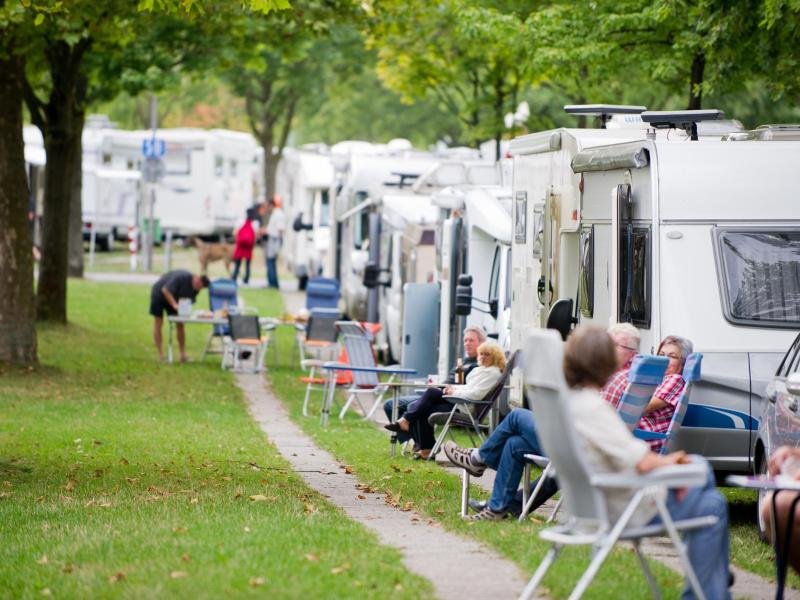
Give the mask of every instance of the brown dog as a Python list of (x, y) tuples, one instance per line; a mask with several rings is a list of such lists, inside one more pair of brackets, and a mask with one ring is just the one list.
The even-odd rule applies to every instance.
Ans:
[(210, 243), (204, 242), (198, 237), (193, 237), (189, 239), (197, 249), (202, 274), (207, 274), (208, 264), (215, 261), (220, 260), (224, 261), (226, 270), (230, 273), (230, 266), (234, 248), (233, 244), (225, 243)]

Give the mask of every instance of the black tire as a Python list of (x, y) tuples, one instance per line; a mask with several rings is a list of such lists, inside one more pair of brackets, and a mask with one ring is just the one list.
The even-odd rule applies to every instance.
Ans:
[[(766, 490), (759, 490), (758, 495), (757, 512), (756, 519), (757, 531), (759, 538), (762, 542), (768, 542), (766, 534), (767, 528), (767, 524), (762, 517), (761, 506), (766, 494)], [(756, 469), (756, 475), (767, 475), (768, 460), (764, 452), (762, 450)]]

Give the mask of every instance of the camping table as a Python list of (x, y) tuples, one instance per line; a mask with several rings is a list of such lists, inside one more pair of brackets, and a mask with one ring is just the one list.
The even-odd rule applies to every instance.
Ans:
[(169, 363), (173, 363), (173, 352), (172, 348), (173, 330), (174, 323), (193, 324), (202, 324), (215, 326), (220, 325), (226, 325), (228, 321), (227, 317), (220, 317), (211, 315), (207, 316), (200, 316), (196, 313), (188, 316), (175, 315), (171, 315), (167, 318), (169, 326), (168, 337), (167, 358)]
[[(398, 375), (402, 378), (417, 374), (415, 369), (399, 367), (382, 367), (378, 366), (374, 367), (360, 367), (333, 361), (322, 364), (322, 369), (326, 371), (327, 375), (326, 380), (326, 391), (321, 414), (321, 425), (327, 426), (331, 406), (332, 406), (336, 388), (335, 375), (337, 371), (366, 372), (371, 372), (379, 374), (394, 375)], [(398, 391), (401, 386), (392, 384), (381, 384), (393, 386), (393, 392), (394, 396), (393, 403), (394, 407), (392, 412), (395, 412), (397, 403)], [(396, 436), (394, 436), (394, 441), (396, 444)]]
[[(756, 476), (739, 476), (734, 475), (726, 477), (726, 483), (732, 486), (760, 490), (773, 490), (772, 501), (772, 518), (770, 526), (773, 533), (773, 544), (776, 560), (776, 600), (783, 600), (788, 563), (788, 558), (791, 541), (795, 510), (800, 502), (800, 481), (787, 480), (786, 478), (779, 478)], [(776, 530), (775, 522), (776, 502), (777, 495), (782, 492), (791, 492), (797, 495), (791, 504), (786, 525), (785, 539), (782, 548), (779, 548), (779, 534)]]

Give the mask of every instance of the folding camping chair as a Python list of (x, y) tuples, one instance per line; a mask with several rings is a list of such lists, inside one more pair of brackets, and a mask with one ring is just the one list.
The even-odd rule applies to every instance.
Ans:
[(670, 423), (666, 432), (662, 433), (637, 429), (633, 432), (636, 437), (647, 441), (656, 440), (665, 440), (660, 449), (660, 454), (668, 454), (675, 445), (675, 439), (684, 419), (688, 407), (690, 394), (693, 384), (701, 378), (701, 367), (703, 355), (699, 353), (692, 353), (687, 357), (682, 373), (685, 385), (681, 393)]
[[(237, 285), (234, 280), (225, 278), (220, 278), (211, 282), (208, 289), (208, 293), (210, 309), (214, 314), (224, 309), (229, 312), (235, 312), (238, 307), (238, 302)], [(220, 347), (225, 336), (230, 334), (229, 324), (217, 324), (213, 326), (200, 360), (204, 360), (207, 354), (211, 352), (211, 348), (214, 338), (220, 339)]]
[[(337, 341), (338, 335), (336, 324), (340, 317), (338, 309), (323, 309), (317, 308), (312, 310), (307, 324), (297, 341), (301, 352), (300, 364), (303, 369), (308, 371), (307, 375), (300, 377), (300, 381), (306, 384), (306, 388), (302, 411), (304, 416), (308, 416), (308, 408), (311, 392), (316, 389), (324, 392), (326, 379), (320, 371), (323, 363), (334, 358), (338, 347)], [(341, 372), (342, 381), (337, 381), (337, 384), (348, 382), (352, 378)]]
[[(395, 366), (382, 367), (377, 365), (371, 343), (362, 329), (359, 335), (343, 335), (342, 339), (347, 355), (347, 362), (326, 362), (321, 367), (329, 373), (327, 385), (326, 397), (321, 416), (321, 423), (326, 426), (335, 391), (335, 373), (342, 370), (351, 372), (353, 376), (353, 383), (347, 390), (347, 399), (339, 414), (339, 418), (343, 419), (346, 412), (353, 402), (357, 403), (361, 409), (365, 419), (370, 419), (380, 404), (388, 388), (387, 384), (391, 383), (396, 376), (402, 377), (416, 374), (416, 370)], [(371, 408), (367, 411), (361, 402), (360, 397), (367, 394), (372, 395), (375, 399)], [(383, 384), (379, 379), (380, 374), (389, 375), (389, 381)]]
[[(516, 351), (509, 359), (499, 381), (492, 388), (481, 400), (471, 400), (455, 396), (442, 396), (442, 399), (454, 404), (450, 411), (430, 414), (427, 422), (432, 426), (442, 425), (442, 429), (437, 437), (428, 459), (433, 461), (448, 435), (452, 436), (451, 429), (455, 428), (467, 431), (474, 446), (476, 442), (471, 434), (475, 433), (478, 439), (482, 441), (485, 437), (483, 431), (488, 431), (488, 427), (481, 424), (497, 404), (504, 390), (506, 383), (520, 352)], [(470, 475), (464, 471), (466, 478)]]
[[(629, 383), (621, 398), (617, 409), (618, 413), (630, 431), (634, 431), (643, 413), (655, 390), (662, 380), (669, 361), (666, 357), (651, 355), (637, 355), (632, 362), (628, 377)], [(539, 455), (525, 455), (526, 462), (523, 474), (523, 510), (518, 520), (523, 521), (529, 513), (534, 500), (544, 484), (545, 478), (556, 476), (547, 458)], [(530, 494), (530, 473), (533, 465), (544, 469), (534, 490)], [(547, 522), (553, 522), (563, 500), (563, 493), (562, 498), (557, 502)]]
[[(704, 485), (707, 475), (705, 464), (678, 465), (657, 469), (645, 475), (606, 473), (592, 473), (586, 463), (582, 442), (574, 429), (567, 404), (570, 400), (563, 376), (563, 344), (557, 332), (535, 330), (529, 334), (524, 350), (526, 386), (532, 409), (536, 415), (540, 440), (559, 476), (559, 483), (564, 491), (564, 504), (568, 519), (564, 524), (541, 530), (539, 536), (552, 544), (521, 596), (525, 600), (532, 596), (563, 547), (571, 545), (588, 545), (592, 547), (592, 559), (570, 595), (570, 599), (578, 599), (584, 593), (615, 544), (621, 540), (631, 541), (654, 597), (659, 597), (659, 591), (640, 548), (641, 538), (667, 534), (676, 552), (691, 587), (698, 598), (705, 598), (678, 532), (712, 526), (716, 521), (716, 517), (704, 517), (674, 521), (665, 505), (664, 492), (669, 489)], [(607, 508), (605, 491), (610, 489), (626, 489), (631, 491), (631, 499), (619, 518), (613, 520)], [(653, 502), (657, 508), (661, 523), (645, 526), (629, 526), (630, 520), (642, 502)]]
[(262, 336), (257, 315), (229, 315), (229, 322), (230, 336), (225, 338), (225, 344), (222, 363), (222, 368), (230, 368), (237, 372), (250, 372), (255, 373), (263, 370), (263, 360), (269, 336), (267, 335)]

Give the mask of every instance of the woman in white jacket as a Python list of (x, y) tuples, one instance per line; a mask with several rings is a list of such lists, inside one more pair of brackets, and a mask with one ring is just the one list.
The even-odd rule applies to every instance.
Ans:
[(506, 362), (504, 353), (495, 341), (487, 341), (478, 346), (478, 366), (470, 372), (464, 385), (449, 385), (443, 389), (437, 388), (428, 388), (419, 399), (410, 404), (403, 417), (396, 422), (385, 425), (386, 429), (394, 432), (403, 431), (410, 432), (420, 449), (415, 457), (427, 460), (435, 443), (434, 428), (427, 422), (430, 415), (439, 412), (450, 412), (453, 405), (442, 396), (456, 396), (472, 400), (482, 400), (500, 380)]

